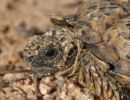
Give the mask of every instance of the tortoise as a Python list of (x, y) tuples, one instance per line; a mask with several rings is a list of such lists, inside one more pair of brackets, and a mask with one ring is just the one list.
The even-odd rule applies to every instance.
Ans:
[(84, 48), (89, 49), (90, 52), (101, 60), (109, 64), (110, 66), (110, 70), (114, 71), (113, 72), (121, 74), (129, 77), (130, 75), (130, 12), (129, 14), (130, 8), (130, 2), (122, 3), (122, 4), (113, 0), (92, 0), (90, 1), (88, 0), (81, 5), (79, 9), (75, 15), (65, 16), (64, 17), (60, 16), (52, 16), (51, 20), (54, 24), (58, 26), (67, 28), (74, 32), (76, 34), (74, 38), (81, 40)]
[[(127, 82), (125, 84), (129, 84), (130, 80), (128, 76), (129, 76), (129, 49), (124, 49), (124, 44), (129, 45), (129, 24), (127, 23), (129, 19), (129, 11), (127, 10), (128, 6), (126, 7), (120, 5), (114, 2), (108, 1), (107, 0), (102, 2), (92, 1), (94, 3), (88, 2), (84, 3), (76, 15), (61, 17), (57, 17), (53, 16), (51, 21), (58, 25), (62, 25), (65, 29), (56, 30), (49, 32), (47, 32), (42, 35), (32, 37), (22, 53), (26, 61), (30, 63), (32, 71), (36, 72), (37, 77), (47, 76), (50, 75), (59, 74), (68, 77), (72, 77), (76, 75), (78, 76), (77, 83), (86, 89), (88, 89), (93, 96), (97, 99), (105, 100), (110, 99), (118, 99), (116, 100), (125, 99), (129, 99), (129, 89), (122, 85), (122, 80)], [(98, 7), (94, 8), (97, 10), (94, 16), (89, 16), (84, 9), (88, 9), (88, 14), (92, 12), (94, 6), (91, 5), (98, 4)], [(123, 39), (121, 47), (114, 44), (116, 39), (120, 41)], [(127, 35), (117, 32), (115, 33), (116, 30), (122, 28), (124, 33), (128, 33)], [(104, 7), (109, 12), (105, 14)], [(122, 48), (125, 52), (122, 53), (119, 49)], [(126, 65), (126, 69), (124, 71), (124, 65)], [(111, 67), (109, 66), (114, 66), (110, 72)], [(99, 20), (96, 14), (99, 14)], [(103, 20), (101, 16), (105, 17)], [(110, 59), (108, 55), (112, 56)], [(90, 20), (92, 17), (95, 19)], [(111, 33), (116, 35), (112, 36)], [(114, 38), (108, 38), (111, 36)], [(115, 78), (119, 80), (117, 82)], [(116, 74), (112, 72), (117, 72)], [(123, 22), (126, 21), (126, 23)]]
[[(57, 72), (58, 71), (62, 69), (61, 67), (63, 66), (63, 69), (65, 69), (65, 64), (64, 64), (65, 62), (67, 66), (70, 66), (70, 62), (72, 62), (74, 61), (73, 56), (75, 56), (77, 53), (76, 47), (73, 42), (72, 38), (74, 35), (74, 33), (68, 30), (69, 31), (63, 30), (57, 30), (59, 31), (45, 32), (42, 36), (37, 35), (33, 36), (29, 41), (25, 48), (24, 47), (23, 53), (22, 53), (25, 60), (26, 61), (30, 63), (32, 67), (32, 70), (37, 72), (38, 77), (50, 75)], [(68, 39), (65, 38), (67, 37)], [(61, 61), (56, 61), (59, 60)], [(45, 66), (47, 67), (42, 67)], [(62, 42), (63, 40), (63, 44)], [(75, 47), (75, 51), (74, 49)], [(64, 53), (63, 51), (64, 49)], [(69, 52), (69, 56), (68, 54)], [(65, 34), (62, 34), (63, 33)], [(68, 33), (70, 34), (67, 34)], [(73, 61), (70, 61), (71, 60)]]
[[(88, 91), (90, 95), (92, 95), (95, 100), (111, 100), (109, 99), (116, 100), (128, 100), (130, 96), (129, 93), (129, 89), (127, 88), (110, 76), (108, 72), (109, 66), (107, 63), (105, 63), (92, 54), (89, 50), (83, 49), (82, 48), (83, 45), (78, 45), (82, 42), (81, 41), (74, 38), (75, 37), (75, 33), (65, 28), (55, 30), (47, 32), (46, 32), (42, 35), (36, 35), (31, 38), (27, 44), (23, 52), (24, 59), (29, 63), (30, 63), (31, 68), (36, 74), (39, 78), (43, 76), (54, 75), (61, 75), (66, 78), (70, 79), (76, 84), (80, 84), (78, 85), (82, 90), (83, 91)], [(74, 76), (77, 76), (75, 80)], [(130, 79), (126, 77), (126, 79), (130, 80)]]
[[(61, 27), (67, 28), (67, 32), (56, 31), (50, 32), (45, 33), (43, 36), (34, 36), (27, 45), (23, 53), (24, 56), (26, 61), (28, 61), (31, 65), (32, 70), (35, 71), (38, 76), (39, 77), (49, 75), (53, 75), (57, 73), (62, 73), (60, 74), (70, 77), (68, 76), (73, 76), (78, 70), (80, 73), (80, 68), (75, 66), (79, 63), (83, 61), (78, 61), (78, 57), (82, 55), (82, 53), (78, 52), (83, 50), (81, 49), (83, 49), (87, 50), (84, 52), (90, 52), (88, 57), (90, 60), (89, 56), (94, 56), (92, 62), (94, 59), (98, 59), (97, 63), (100, 62), (104, 62), (106, 66), (102, 69), (106, 68), (105, 74), (106, 72), (108, 76), (112, 77), (121, 83), (125, 84), (125, 86), (129, 85), (130, 81), (130, 72), (129, 68), (130, 62), (129, 57), (130, 51), (129, 47), (130, 43), (129, 38), (129, 6), (125, 6), (112, 1), (105, 0), (101, 2), (96, 1), (92, 0), (94, 1), (85, 2), (79, 9), (79, 10), (76, 15), (62, 17), (52, 16), (51, 21), (56, 25), (63, 26)], [(55, 51), (56, 44), (55, 46), (49, 46), (48, 48), (47, 44), (55, 44), (55, 40), (56, 41), (58, 45), (65, 45), (56, 51)], [(84, 75), (77, 80), (81, 81), (77, 81), (84, 86), (86, 86), (86, 82), (82, 82), (84, 78), (83, 77)], [(94, 94), (99, 97), (99, 95), (95, 93), (101, 93), (96, 91)], [(45, 50), (51, 47), (52, 48), (54, 49), (47, 51), (49, 50)], [(63, 50), (63, 54), (60, 54), (56, 52), (60, 52)], [(52, 56), (52, 58), (44, 57), (46, 56)], [(59, 36), (60, 33), (64, 33), (63, 34)], [(102, 77), (106, 77), (109, 79), (106, 75)], [(120, 41), (117, 44), (116, 41)], [(82, 72), (81, 72), (79, 76), (81, 76)], [(115, 82), (113, 85), (117, 85)], [(126, 92), (127, 96), (129, 96), (128, 92), (127, 94)], [(73, 68), (73, 70), (70, 69)], [(49, 37), (47, 36), (50, 35)], [(56, 40), (54, 39), (57, 38)], [(84, 73), (87, 74), (89, 73)]]

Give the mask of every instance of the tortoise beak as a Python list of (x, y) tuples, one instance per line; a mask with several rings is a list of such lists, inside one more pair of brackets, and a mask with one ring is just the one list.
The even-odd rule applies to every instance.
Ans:
[(34, 68), (33, 66), (33, 69), (36, 73), (38, 76), (39, 77), (45, 76), (49, 76), (53, 74), (54, 72), (54, 68), (46, 66), (42, 66), (44, 67)]

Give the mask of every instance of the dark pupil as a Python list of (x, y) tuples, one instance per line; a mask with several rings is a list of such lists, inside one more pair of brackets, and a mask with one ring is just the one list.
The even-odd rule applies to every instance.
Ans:
[(57, 53), (58, 52), (54, 49), (50, 49), (52, 50), (48, 50), (46, 53), (46, 57), (55, 57)]
[(126, 26), (129, 30), (130, 28), (130, 23), (126, 24)]

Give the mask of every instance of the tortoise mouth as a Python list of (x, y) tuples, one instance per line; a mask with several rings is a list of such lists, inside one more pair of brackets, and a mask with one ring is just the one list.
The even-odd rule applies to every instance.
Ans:
[(55, 71), (54, 68), (48, 66), (44, 66), (41, 68), (42, 67), (38, 68), (33, 68), (33, 69), (36, 73), (38, 77), (47, 76), (53, 75)]

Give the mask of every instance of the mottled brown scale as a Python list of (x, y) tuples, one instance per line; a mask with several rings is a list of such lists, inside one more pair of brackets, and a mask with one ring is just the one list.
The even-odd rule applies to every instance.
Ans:
[[(115, 70), (113, 71), (118, 72), (125, 75), (130, 76), (130, 61), (129, 57), (130, 53), (130, 38), (129, 40), (130, 32), (130, 26), (129, 28), (130, 20), (129, 16), (128, 18), (125, 18), (118, 22), (117, 22), (114, 24), (108, 29), (106, 31), (101, 37), (103, 38), (103, 42), (101, 43), (94, 43), (93, 41), (93, 44), (89, 45), (88, 40), (90, 39), (85, 38), (86, 36), (89, 37), (91, 36), (91, 34), (90, 32), (87, 33), (90, 33), (90, 35), (86, 33), (87, 34), (84, 34), (82, 33), (83, 31), (81, 33), (82, 35), (80, 39), (81, 40), (86, 43), (87, 47), (91, 52), (92, 53), (96, 56), (102, 60), (111, 64), (115, 66)], [(124, 61), (123, 61), (119, 59), (123, 59)], [(96, 35), (95, 33), (95, 37), (96, 38)], [(95, 39), (95, 41), (97, 40)], [(125, 61), (125, 63), (123, 62)], [(98, 40), (98, 37), (97, 38)], [(91, 44), (91, 41), (90, 42)]]
[(116, 2), (113, 2), (116, 0), (88, 0), (90, 1), (83, 2), (79, 8), (76, 14), (72, 16), (73, 15), (66, 17), (68, 16), (63, 17), (59, 16), (52, 16), (52, 22), (58, 25), (58, 24), (62, 26), (63, 25), (70, 26), (72, 26), (70, 27), (75, 26), (77, 20), (81, 20), (90, 24), (91, 28), (103, 34), (106, 30), (108, 28), (112, 26), (112, 24), (121, 19), (129, 14), (129, 11), (126, 10), (130, 9), (130, 6), (128, 6), (128, 2), (126, 2), (122, 3), (122, 5)]
[(99, 44), (103, 42), (103, 39), (101, 33), (94, 30), (89, 27), (89, 24), (82, 21), (78, 21), (80, 22), (75, 26), (74, 32), (76, 33), (75, 37), (80, 39), (81, 40), (85, 40), (83, 41), (90, 45), (95, 44)]
[(130, 76), (130, 61), (124, 59), (120, 59), (116, 65), (115, 63), (115, 67), (114, 72), (122, 74), (128, 76)]
[(79, 24), (78, 22), (78, 26), (75, 26), (74, 32), (76, 33), (75, 37), (79, 39), (84, 42), (85, 42), (85, 44), (86, 48), (90, 50), (91, 54), (92, 53), (103, 61), (107, 62), (114, 65), (118, 62), (120, 58), (118, 54), (119, 53), (116, 53), (111, 46), (107, 46), (105, 42), (101, 33), (96, 31), (89, 27), (89, 24), (88, 24), (84, 22), (80, 22)]
[[(79, 73), (79, 83), (89, 90), (90, 90), (89, 92), (93, 94), (94, 96), (95, 94), (95, 98), (98, 98), (100, 100), (107, 100), (115, 98), (114, 100), (118, 100), (122, 99), (121, 95), (122, 97), (124, 94), (122, 95), (123, 92), (121, 88), (122, 87), (120, 83), (117, 82), (109, 76), (106, 72), (108, 68), (108, 65), (101, 61), (97, 58), (94, 56), (89, 52), (85, 50), (82, 50), (79, 57), (79, 61), (80, 61), (78, 65), (76, 65), (82, 67), (78, 70), (82, 71), (82, 74)], [(126, 99), (129, 99), (124, 97), (122, 98), (128, 100)], [(119, 92), (116, 91), (121, 91)]]
[[(68, 23), (74, 26), (75, 38), (76, 38), (84, 42), (85, 46), (90, 52), (99, 58), (103, 61), (108, 63), (111, 64), (116, 67), (118, 65), (121, 67), (116, 68), (119, 72), (125, 75), (129, 76), (129, 72), (130, 72), (129, 68), (130, 68), (129, 64), (130, 58), (130, 18), (129, 16), (130, 2), (128, 1), (121, 2), (116, 0), (92, 0), (90, 1), (86, 0), (80, 7), (77, 13), (78, 18), (76, 19), (73, 18), (75, 17), (70, 17), (70, 19), (65, 19), (65, 17), (63, 17)], [(120, 59), (122, 59), (127, 62), (123, 65), (124, 64)], [(124, 70), (123, 72), (123, 67), (124, 65), (126, 70), (127, 69), (128, 71)], [(76, 23), (72, 22), (72, 18), (74, 22)], [(122, 62), (122, 63), (119, 64), (119, 62)], [(58, 19), (54, 19), (57, 20), (58, 22)]]
[(117, 54), (111, 47), (104, 44), (102, 45), (103, 44), (99, 45), (95, 45), (91, 46), (88, 47), (92, 54), (93, 54), (99, 58), (101, 59), (101, 60), (114, 65), (118, 62), (120, 58)]
[(115, 2), (121, 6), (122, 6), (124, 10), (126, 10), (129, 14), (130, 12), (130, 0), (110, 0), (114, 2)]
[(80, 20), (87, 21), (89, 24), (90, 22), (90, 24), (92, 28), (93, 29), (101, 33), (104, 33), (106, 30), (108, 28), (115, 22), (119, 20), (123, 17), (127, 15), (129, 13), (126, 10), (116, 3), (114, 2), (107, 1), (103, 0), (105, 1), (100, 1), (100, 2), (97, 0), (98, 1), (94, 0), (91, 0), (91, 1), (84, 3), (82, 4), (84, 5), (81, 5), (78, 12), (80, 15)]
[(118, 54), (120, 57), (120, 61), (116, 63), (118, 64), (115, 65), (115, 71), (126, 75), (130, 76), (130, 61), (129, 57), (130, 53), (130, 38), (129, 40), (130, 32), (130, 26), (129, 28), (130, 21), (130, 17), (123, 19), (120, 21), (114, 24), (113, 27), (112, 27), (106, 31), (103, 37), (104, 37), (104, 41), (106, 42), (106, 45), (111, 46), (116, 53), (118, 53)]

